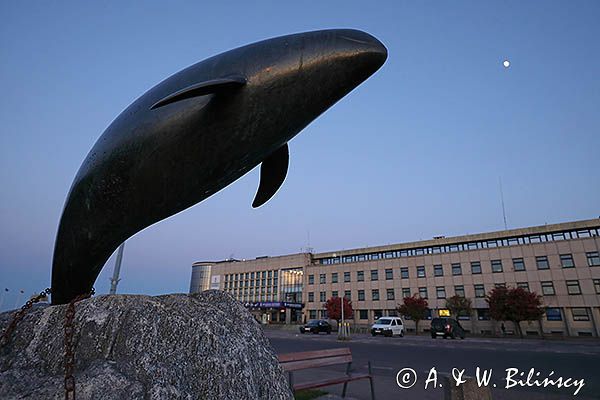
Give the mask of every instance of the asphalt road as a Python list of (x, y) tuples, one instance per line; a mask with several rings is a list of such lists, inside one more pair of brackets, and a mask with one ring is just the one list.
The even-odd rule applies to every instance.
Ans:
[[(367, 360), (372, 362), (377, 399), (444, 399), (444, 377), (452, 373), (453, 368), (464, 369), (464, 376), (476, 376), (476, 368), (493, 370), (489, 385), (495, 400), (529, 399), (600, 399), (600, 341), (593, 339), (573, 339), (565, 340), (478, 338), (455, 339), (433, 339), (429, 336), (375, 337), (368, 335), (354, 335), (350, 341), (338, 341), (335, 333), (328, 335), (299, 334), (293, 331), (265, 329), (266, 334), (277, 354), (341, 347), (350, 347), (353, 355), (353, 365), (356, 371), (366, 370)], [(507, 383), (514, 384), (518, 378), (526, 382), (527, 376), (533, 367), (533, 381), (549, 377), (555, 380), (559, 377), (584, 380), (583, 385), (576, 396), (572, 395), (578, 387), (560, 388), (553, 385), (545, 387), (524, 387), (518, 384), (506, 389)], [(320, 379), (343, 372), (343, 368), (328, 368), (304, 371), (294, 376), (296, 381)], [(396, 382), (398, 371), (409, 367), (417, 373), (416, 383), (411, 388), (401, 389)], [(349, 383), (348, 396), (359, 399), (370, 399), (368, 380)], [(324, 388), (327, 392), (341, 394), (341, 385)], [(515, 368), (519, 371), (507, 382), (507, 368)], [(433, 388), (435, 374), (430, 374), (433, 367), (437, 373), (437, 387)], [(426, 390), (424, 385), (428, 377), (432, 378)]]

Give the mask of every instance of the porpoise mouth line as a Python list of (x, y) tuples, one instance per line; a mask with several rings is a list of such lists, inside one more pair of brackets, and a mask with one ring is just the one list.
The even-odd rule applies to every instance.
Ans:
[(364, 44), (369, 44), (369, 42), (356, 39), (345, 36), (339, 36), (339, 37), (350, 41), (359, 43)]

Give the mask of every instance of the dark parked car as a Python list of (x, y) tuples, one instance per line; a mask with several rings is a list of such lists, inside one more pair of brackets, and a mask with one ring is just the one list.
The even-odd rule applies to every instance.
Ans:
[(465, 337), (465, 332), (464, 330), (458, 321), (452, 318), (434, 318), (431, 323), (431, 337), (435, 339), (436, 337), (440, 336), (445, 338), (449, 337), (453, 339), (457, 337), (464, 339)]
[(311, 320), (305, 325), (300, 327), (300, 333), (305, 334), (303, 333), (310, 332), (314, 334), (319, 334), (320, 332), (324, 332), (330, 334), (332, 330), (331, 325), (327, 321), (323, 320)]

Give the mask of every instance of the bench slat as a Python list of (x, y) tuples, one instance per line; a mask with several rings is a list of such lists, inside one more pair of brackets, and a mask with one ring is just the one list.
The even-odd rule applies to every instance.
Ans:
[(316, 388), (338, 384), (362, 379), (366, 379), (372, 377), (368, 374), (352, 374), (347, 376), (342, 376), (325, 380), (316, 381), (294, 384), (294, 391), (307, 389)]
[(326, 366), (342, 364), (346, 364), (352, 362), (352, 355), (346, 355), (344, 356), (340, 356), (317, 359), (302, 360), (286, 362), (281, 364), (282, 368), (286, 371), (293, 371), (305, 369), (310, 368), (317, 368)]
[(331, 349), (315, 351), (299, 352), (283, 354), (278, 356), (279, 362), (282, 363), (293, 361), (305, 360), (336, 356), (351, 355), (350, 348), (337, 348), (335, 349)]

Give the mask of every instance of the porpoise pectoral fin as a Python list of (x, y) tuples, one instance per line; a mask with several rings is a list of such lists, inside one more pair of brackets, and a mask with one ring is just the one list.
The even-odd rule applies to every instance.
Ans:
[(259, 207), (268, 201), (277, 191), (284, 181), (286, 176), (289, 163), (289, 151), (287, 143), (286, 143), (266, 158), (261, 164), (260, 179), (260, 183), (252, 205), (253, 209)]
[(246, 78), (242, 76), (231, 76), (227, 77), (206, 81), (192, 85), (168, 95), (152, 105), (150, 109), (154, 109), (182, 100), (205, 95), (219, 93), (241, 87), (247, 83)]

